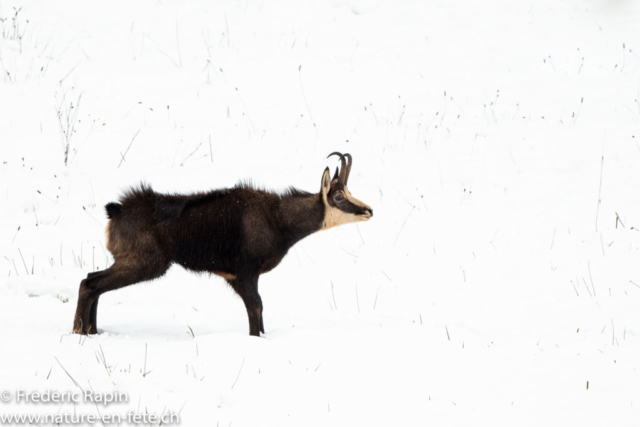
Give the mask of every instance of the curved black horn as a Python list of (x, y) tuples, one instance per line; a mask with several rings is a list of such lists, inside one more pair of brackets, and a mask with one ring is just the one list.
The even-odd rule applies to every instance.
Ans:
[(352, 157), (349, 153), (345, 153), (344, 155), (348, 160), (344, 182), (345, 187), (346, 186), (350, 174), (352, 163)]
[(332, 152), (327, 158), (331, 157), (331, 156), (335, 155), (339, 157), (341, 161), (341, 165), (339, 179), (339, 183), (345, 185), (345, 181), (347, 169), (345, 157), (344, 155), (338, 152)]

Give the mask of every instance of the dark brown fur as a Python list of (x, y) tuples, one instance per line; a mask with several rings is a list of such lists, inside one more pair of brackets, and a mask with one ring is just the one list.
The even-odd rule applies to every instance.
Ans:
[[(258, 276), (275, 268), (294, 244), (310, 234), (325, 228), (329, 212), (343, 212), (342, 223), (368, 219), (372, 214), (372, 209), (363, 204), (358, 205), (342, 200), (341, 207), (332, 202), (332, 192), (347, 190), (335, 178), (328, 187), (328, 168), (324, 172), (321, 193), (308, 193), (291, 188), (282, 195), (241, 185), (233, 188), (189, 195), (166, 195), (157, 193), (145, 185), (128, 190), (117, 203), (111, 203), (105, 206), (110, 219), (107, 228), (107, 249), (113, 254), (114, 264), (106, 270), (89, 274), (80, 284), (78, 304), (73, 329), (78, 334), (97, 334), (97, 310), (99, 298), (103, 293), (144, 281), (159, 278), (175, 263), (195, 272), (209, 272), (223, 277), (243, 299), (248, 313), (250, 334), (258, 336), (264, 329), (262, 317), (263, 306), (258, 290)], [(338, 225), (334, 220), (341, 215), (333, 215), (331, 226)]]

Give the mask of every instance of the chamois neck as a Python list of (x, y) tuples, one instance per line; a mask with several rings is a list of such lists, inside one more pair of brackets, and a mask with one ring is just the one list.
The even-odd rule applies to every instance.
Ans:
[(296, 242), (321, 229), (324, 216), (324, 205), (318, 194), (308, 193), (310, 194), (298, 194), (282, 196), (278, 214), (282, 225), (285, 229), (288, 236), (292, 241), (291, 244)]

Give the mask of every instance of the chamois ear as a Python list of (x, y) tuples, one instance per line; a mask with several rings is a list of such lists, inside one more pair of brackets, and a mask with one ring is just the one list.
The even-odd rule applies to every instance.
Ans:
[(339, 177), (339, 169), (337, 166), (336, 169), (333, 179), (332, 177), (332, 182), (334, 181), (338, 181)]
[(331, 184), (330, 175), (330, 171), (328, 167), (327, 166), (324, 171), (322, 178), (321, 185), (321, 193), (325, 199), (330, 190)]

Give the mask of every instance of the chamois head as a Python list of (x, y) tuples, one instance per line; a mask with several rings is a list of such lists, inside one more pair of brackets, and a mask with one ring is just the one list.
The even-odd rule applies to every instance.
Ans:
[(348, 180), (352, 164), (352, 158), (350, 154), (342, 154), (334, 151), (328, 157), (335, 155), (339, 157), (341, 161), (341, 166), (339, 170), (338, 167), (332, 180), (330, 177), (330, 171), (328, 167), (324, 171), (321, 183), (321, 193), (325, 208), (325, 214), (323, 222), (322, 229), (326, 229), (343, 224), (369, 220), (372, 216), (373, 211), (371, 207), (352, 196), (347, 187)]

